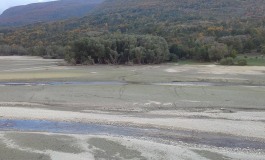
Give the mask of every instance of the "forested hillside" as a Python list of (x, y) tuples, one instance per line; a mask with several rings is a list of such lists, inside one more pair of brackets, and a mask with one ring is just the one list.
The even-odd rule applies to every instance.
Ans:
[(202, 61), (218, 61), (221, 59), (230, 57), (233, 58), (238, 54), (242, 54), (250, 52), (265, 53), (265, 4), (263, 0), (106, 0), (83, 18), (56, 22), (52, 23), (42, 23), (14, 29), (1, 29), (0, 43), (13, 46), (21, 46), (27, 48), (42, 48), (43, 53), (41, 55), (45, 54), (45, 48), (52, 46), (59, 46), (67, 48), (73, 48), (74, 41), (101, 36), (105, 34), (116, 33), (113, 35), (123, 34), (150, 35), (162, 37), (167, 41), (170, 54), (167, 59), (173, 61), (180, 59), (196, 59)]
[(58, 1), (54, 1), (42, 3), (37, 3), (26, 5), (14, 7), (10, 8), (3, 12), (1, 16), (0, 17), (0, 26), (15, 26), (29, 24), (39, 22), (46, 22), (65, 19), (72, 18), (82, 17), (88, 14), (89, 11), (95, 7), (100, 3), (104, 1), (102, 0), (62, 0)]

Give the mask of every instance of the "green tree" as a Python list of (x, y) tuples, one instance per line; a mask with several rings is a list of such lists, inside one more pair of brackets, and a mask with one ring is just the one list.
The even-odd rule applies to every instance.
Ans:
[(209, 55), (209, 59), (213, 61), (219, 61), (227, 55), (230, 53), (228, 53), (228, 49), (227, 45), (220, 43), (215, 43), (209, 47), (208, 51)]
[(265, 45), (262, 45), (261, 48), (261, 53), (264, 54), (265, 54)]

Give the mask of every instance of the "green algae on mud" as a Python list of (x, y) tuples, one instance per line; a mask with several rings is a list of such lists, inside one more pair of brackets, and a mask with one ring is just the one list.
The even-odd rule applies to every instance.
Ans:
[(94, 155), (96, 160), (99, 159), (132, 159), (147, 160), (145, 157), (141, 156), (141, 152), (137, 151), (138, 150), (128, 149), (127, 147), (120, 144), (116, 142), (102, 138), (92, 138), (88, 140), (89, 147), (92, 149), (93, 149)]
[(218, 153), (210, 152), (212, 151), (200, 150), (194, 150), (196, 149), (192, 150), (197, 153), (203, 157), (204, 157), (211, 160), (231, 160), (231, 158)]
[[(49, 159), (58, 160), (64, 159), (87, 160), (107, 160), (112, 159), (119, 160), (123, 159), (148, 160), (154, 159), (161, 160), (165, 159), (170, 160), (185, 160), (190, 159), (203, 160), (206, 158), (215, 160), (216, 157), (221, 160), (226, 159), (239, 159), (246, 160), (250, 159), (257, 160), (261, 160), (263, 154), (249, 151), (231, 150), (227, 150), (224, 148), (209, 148), (201, 146), (188, 146), (181, 143), (173, 145), (154, 142), (147, 139), (136, 139), (132, 137), (116, 137), (108, 136), (86, 135), (55, 134), (49, 133), (29, 133), (17, 132), (11, 131), (13, 132), (0, 132), (2, 136), (0, 138), (0, 153), (4, 150), (6, 154), (0, 154), (0, 160), (1, 159), (7, 159), (6, 156), (9, 156), (8, 159), (16, 160), (26, 160), (27, 157), (30, 160), (51, 160)], [(83, 150), (82, 153), (72, 153), (72, 154), (55, 150), (53, 146), (46, 146), (46, 151), (44, 151), (37, 146), (25, 146), (19, 142), (27, 136), (29, 138), (36, 135), (47, 137), (46, 141), (50, 144), (55, 142), (52, 142), (55, 137), (61, 139), (63, 143), (67, 143), (69, 138), (74, 139), (77, 146)], [(65, 146), (61, 145), (63, 151)], [(9, 154), (12, 150), (13, 155)], [(10, 149), (10, 151), (6, 150), (6, 148)], [(20, 137), (20, 134), (25, 136)], [(15, 135), (15, 138), (11, 137)], [(42, 146), (42, 143), (38, 144)]]
[(3, 160), (51, 160), (51, 159), (48, 155), (37, 153), (26, 151), (21, 151), (21, 150), (8, 147), (8, 146), (0, 141), (0, 159)]
[(67, 136), (48, 135), (40, 134), (21, 133), (19, 134), (10, 133), (4, 136), (8, 139), (11, 139), (16, 142), (16, 144), (22, 147), (31, 148), (33, 148), (37, 150), (46, 151), (47, 149), (60, 152), (71, 153), (75, 154), (84, 152), (83, 151), (83, 150), (77, 146), (76, 141), (73, 137)]

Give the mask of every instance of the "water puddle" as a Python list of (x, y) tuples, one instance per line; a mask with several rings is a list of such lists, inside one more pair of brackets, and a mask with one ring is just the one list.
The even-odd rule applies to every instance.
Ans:
[(180, 130), (178, 131), (166, 130), (151, 128), (122, 127), (118, 126), (107, 125), (91, 124), (82, 123), (66, 122), (59, 122), (39, 120), (10, 120), (2, 119), (0, 122), (0, 131), (17, 131), (40, 132), (60, 133), (69, 134), (81, 134), (104, 135), (127, 136), (141, 138), (148, 138), (164, 140), (171, 142), (182, 142), (190, 144), (205, 145), (219, 147), (230, 148), (249, 149), (260, 150), (265, 151), (265, 142), (263, 141), (252, 140), (245, 138), (227, 135), (218, 135), (207, 133), (200, 132), (184, 131)]

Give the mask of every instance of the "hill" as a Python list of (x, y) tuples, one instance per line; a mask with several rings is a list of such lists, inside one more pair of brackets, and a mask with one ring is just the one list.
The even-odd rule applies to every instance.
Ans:
[[(202, 27), (215, 26), (234, 23), (241, 21), (244, 25), (246, 21), (250, 22), (252, 21), (257, 22), (265, 19), (265, 4), (263, 0), (220, 0), (107, 0), (94, 10), (91, 15), (87, 17), (86, 21), (89, 22), (93, 26), (104, 27), (104, 24), (107, 24), (110, 31), (132, 32), (156, 34), (161, 35), (170, 34), (169, 37), (176, 33), (177, 30), (182, 30), (183, 33), (186, 30), (197, 30)], [(238, 30), (238, 27), (234, 28)]]
[(88, 14), (88, 12), (102, 2), (104, 0), (59, 0), (61, 1), (56, 1), (41, 3), (37, 3), (26, 5), (13, 7), (8, 9), (1, 14), (0, 19), (0, 26), (16, 26), (35, 23), (38, 22), (46, 22), (66, 19), (73, 18), (82, 17)]
[(222, 54), (226, 56), (249, 52), (254, 50), (260, 52), (265, 49), (265, 4), (263, 0), (190, 0), (107, 0), (94, 8), (86, 17), (50, 23), (41, 23), (13, 29), (6, 29), (0, 30), (0, 34), (2, 33), (2, 38), (0, 37), (0, 43), (11, 45), (20, 45), (26, 48), (40, 46), (46, 47), (51, 45), (68, 46), (74, 41), (87, 37), (93, 37), (108, 33), (133, 34), (143, 35), (148, 34), (165, 38), (169, 45), (170, 51), (175, 54), (175, 58), (193, 58), (205, 61), (216, 60), (220, 58), (214, 55), (215, 51), (223, 50)]

